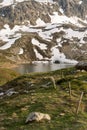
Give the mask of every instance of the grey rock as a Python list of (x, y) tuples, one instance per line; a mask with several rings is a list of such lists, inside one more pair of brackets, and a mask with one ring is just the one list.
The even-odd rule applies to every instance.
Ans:
[(83, 73), (85, 69), (86, 72), (87, 70), (87, 62), (79, 62), (75, 67), (77, 68), (75, 69), (81, 70)]
[(17, 93), (16, 90), (15, 92), (13, 88), (12, 88), (8, 90), (4, 93), (8, 96), (10, 96)]
[(29, 114), (25, 122), (26, 123), (28, 123), (34, 121), (39, 122), (43, 120), (45, 120), (50, 121), (51, 119), (51, 117), (47, 114), (42, 113), (38, 112), (33, 112)]
[(0, 96), (3, 96), (4, 94), (4, 92), (0, 92)]

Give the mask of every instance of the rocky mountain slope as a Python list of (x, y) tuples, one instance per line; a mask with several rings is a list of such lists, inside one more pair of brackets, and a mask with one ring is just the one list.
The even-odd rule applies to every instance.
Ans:
[(4, 56), (6, 59), (17, 63), (18, 62), (34, 61), (43, 60), (49, 60), (53, 62), (57, 61), (61, 62), (76, 63), (76, 61), (87, 60), (87, 29), (86, 12), (87, 14), (87, 1), (85, 0), (70, 0), (72, 1), (66, 0), (57, 0), (53, 1), (51, 0), (45, 0), (43, 1), (39, 0), (33, 1), (35, 0), (9, 0), (7, 3), (6, 0), (2, 0), (4, 1), (0, 1), (0, 57)]
[(81, 18), (84, 19), (86, 18), (87, 10), (87, 0), (56, 0), (54, 1), (58, 2), (59, 6), (61, 6), (64, 11), (66, 15), (71, 16), (76, 16)]

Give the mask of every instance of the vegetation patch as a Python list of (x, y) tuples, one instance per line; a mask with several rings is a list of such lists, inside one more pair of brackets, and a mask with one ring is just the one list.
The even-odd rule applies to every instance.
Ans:
[(16, 72), (12, 70), (4, 68), (0, 68), (0, 86), (14, 79), (14, 78), (18, 78), (17, 77), (21, 75)]

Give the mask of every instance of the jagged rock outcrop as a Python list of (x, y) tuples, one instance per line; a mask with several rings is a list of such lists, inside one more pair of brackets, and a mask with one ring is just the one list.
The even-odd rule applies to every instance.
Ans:
[[(13, 44), (11, 48), (8, 49), (4, 52), (7, 52), (7, 59), (12, 60), (10, 61), (18, 62), (16, 61), (20, 62), (25, 61), (23, 62), (37, 60), (37, 58), (36, 58), (32, 43), (31, 44), (31, 40), (33, 36), (33, 34), (31, 35), (25, 35), (23, 36), (14, 43), (16, 44)], [(20, 50), (21, 47), (23, 50), (23, 54), (19, 54)], [(10, 51), (10, 57), (8, 54)]]
[(87, 13), (87, 1), (85, 0), (83, 0), (82, 4), (79, 4), (79, 2), (80, 0), (53, 0), (57, 2), (54, 4), (49, 4), (51, 3), (46, 4), (42, 4), (38, 2), (32, 0), (28, 0), (30, 1), (27, 1), (15, 4), (16, 5), (12, 5), (0, 8), (0, 26), (3, 26), (3, 23), (7, 23), (11, 25), (19, 24), (24, 23), (28, 24), (27, 23), (28, 20), (31, 24), (35, 25), (37, 23), (35, 23), (38, 17), (39, 17), (45, 21), (46, 23), (51, 21), (50, 20), (49, 14), (51, 14), (55, 11), (57, 11), (58, 12), (60, 7), (62, 7), (63, 10), (66, 15), (71, 16), (77, 16), (84, 19), (87, 17), (85, 17)]
[(43, 21), (47, 23), (48, 22), (50, 22), (50, 19), (49, 14), (52, 14), (53, 11), (58, 11), (58, 5), (56, 4), (51, 5), (41, 4), (40, 3), (35, 1), (30, 0), (28, 1), (24, 1), (26, 2), (19, 3), (16, 5), (12, 5), (1, 8), (0, 9), (0, 25), (3, 25), (4, 22), (4, 24), (7, 23), (11, 25), (20, 24), (18, 25), (25, 23), (23, 24), (28, 24), (28, 20), (30, 23), (30, 24), (34, 25), (36, 24), (36, 20), (37, 20), (39, 16), (42, 20), (43, 18)]

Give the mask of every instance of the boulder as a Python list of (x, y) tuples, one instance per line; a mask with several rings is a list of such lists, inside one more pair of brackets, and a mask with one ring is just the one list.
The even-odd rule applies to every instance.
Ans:
[(51, 120), (51, 117), (47, 114), (42, 113), (38, 112), (33, 112), (29, 114), (25, 122), (26, 123), (28, 123), (34, 121), (39, 122), (44, 120), (49, 121)]
[(87, 62), (80, 62), (74, 67), (77, 67), (75, 68), (79, 70), (83, 70), (87, 71)]

